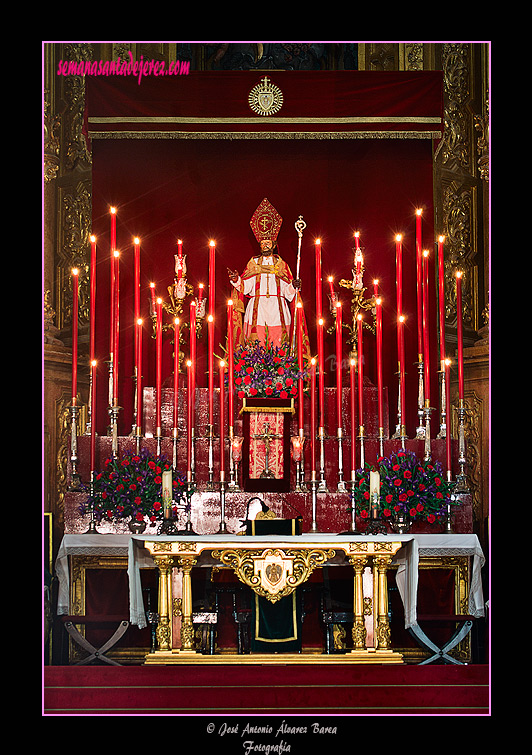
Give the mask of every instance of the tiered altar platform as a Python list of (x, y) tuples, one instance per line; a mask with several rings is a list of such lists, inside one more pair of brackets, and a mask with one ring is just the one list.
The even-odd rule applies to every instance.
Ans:
[[(220, 524), (220, 496), (217, 472), (219, 465), (219, 441), (216, 436), (213, 446), (214, 485), (209, 490), (208, 392), (207, 388), (196, 388), (195, 491), (191, 501), (191, 520), (194, 531), (199, 534), (216, 533)], [(325, 387), (325, 434), (324, 449), (326, 492), (317, 492), (316, 528), (320, 532), (341, 532), (349, 529), (351, 521), (349, 492), (338, 493), (338, 441), (336, 435), (336, 389)], [(278, 517), (286, 518), (303, 517), (303, 532), (310, 532), (312, 521), (312, 503), (309, 483), (310, 469), (307, 452), (305, 456), (306, 491), (296, 492), (296, 466), (291, 462), (290, 491), (286, 493), (264, 492), (259, 496)], [(365, 426), (365, 461), (374, 465), (379, 454), (377, 411), (377, 389), (368, 382), (364, 390)], [(241, 531), (247, 503), (256, 493), (229, 491), (226, 487), (225, 518), (228, 532)], [(80, 516), (79, 506), (86, 500), (87, 492), (68, 492), (65, 497), (65, 533), (81, 533), (87, 531), (89, 515)], [(163, 389), (161, 451), (171, 461), (173, 452), (172, 427), (173, 389)], [(155, 454), (157, 445), (155, 437), (155, 391), (151, 388), (144, 388), (144, 412), (145, 434), (139, 443)], [(186, 391), (180, 388), (177, 454), (177, 470), (186, 475)], [(348, 481), (350, 477), (351, 431), (349, 417), (349, 388), (343, 388), (342, 402), (344, 423), (343, 446), (343, 480)], [(469, 533), (473, 531), (471, 498), (466, 494), (453, 517), (452, 532)], [(82, 482), (89, 482), (89, 435), (78, 437), (78, 469)], [(112, 442), (109, 436), (98, 436), (96, 440), (96, 469), (101, 469), (104, 461), (111, 455)], [(445, 439), (431, 439), (431, 453), (434, 460), (445, 462)], [(97, 528), (102, 532), (127, 532), (127, 522), (103, 523)], [(405, 448), (423, 458), (425, 440), (407, 439)], [(235, 401), (234, 436), (242, 435), (242, 403)], [(118, 437), (119, 453), (135, 448), (137, 441), (133, 435)], [(390, 439), (388, 432), (383, 443), (384, 456), (400, 450), (401, 441)], [(441, 532), (444, 525), (430, 525), (420, 522), (413, 525), (413, 532)], [(219, 421), (219, 390), (214, 391), (214, 426), (216, 434)], [(290, 418), (290, 435), (298, 435), (297, 413)], [(453, 462), (456, 470), (458, 453), (457, 442), (452, 440)], [(309, 422), (310, 413), (305, 405), (305, 423)], [(357, 466), (360, 462), (359, 443), (356, 439), (357, 451)], [(364, 531), (364, 522), (357, 522), (360, 531)], [(388, 427), (388, 409), (384, 427)], [(305, 425), (305, 438), (310, 428)], [(185, 522), (183, 513), (179, 527)], [(238, 484), (243, 488), (241, 476)]]

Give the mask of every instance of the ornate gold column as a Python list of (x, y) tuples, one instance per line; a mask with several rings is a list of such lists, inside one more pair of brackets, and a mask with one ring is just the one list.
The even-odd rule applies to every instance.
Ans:
[(174, 558), (170, 555), (153, 555), (154, 560), (159, 572), (159, 583), (158, 604), (159, 620), (156, 633), (158, 652), (171, 652), (172, 648), (171, 615), (172, 617), (171, 604), (172, 593), (171, 586), (171, 574), (174, 563)]
[(375, 597), (377, 610), (376, 641), (376, 649), (379, 650), (389, 651), (391, 636), (388, 613), (387, 571), (391, 564), (392, 556), (388, 555), (380, 555), (373, 558), (373, 569), (377, 571), (375, 582), (377, 586), (377, 593)]
[(352, 630), (353, 644), (353, 653), (361, 652), (366, 652), (366, 630), (364, 616), (363, 573), (365, 567), (368, 559), (365, 555), (360, 556), (349, 556), (349, 561), (354, 569), (354, 621)]
[(194, 646), (194, 633), (192, 615), (192, 582), (191, 575), (192, 569), (197, 560), (194, 556), (186, 555), (180, 555), (176, 557), (176, 565), (181, 568), (183, 574), (181, 632), (181, 649), (174, 652), (185, 653), (196, 653)]

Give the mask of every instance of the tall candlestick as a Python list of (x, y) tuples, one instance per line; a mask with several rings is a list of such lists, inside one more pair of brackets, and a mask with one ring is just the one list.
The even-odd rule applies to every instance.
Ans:
[(137, 348), (136, 355), (137, 394), (137, 403), (136, 430), (137, 436), (141, 436), (142, 426), (142, 356), (142, 332), (143, 320), (139, 317), (136, 321), (136, 344)]
[(156, 314), (156, 302), (155, 283), (153, 282), (150, 283), (151, 305), (151, 314), (154, 315)]
[(359, 431), (360, 447), (360, 468), (364, 469), (365, 463), (365, 440), (364, 417), (364, 409), (363, 400), (364, 396), (363, 385), (363, 316), (359, 313), (357, 316), (357, 334), (358, 390)]
[(316, 360), (311, 357), (310, 364), (310, 455), (312, 479), (316, 480), (316, 374), (315, 370)]
[(181, 280), (182, 276), (183, 269), (182, 262), (182, 241), (180, 238), (177, 242), (178, 250), (178, 258), (179, 262), (178, 269), (178, 280)]
[(400, 396), (399, 400), (401, 423), (401, 439), (403, 440), (405, 436), (405, 428), (406, 424), (405, 411), (406, 398), (405, 379), (405, 351), (404, 330), (405, 316), (401, 314), (398, 319), (399, 349), (399, 388)]
[(77, 372), (78, 350), (78, 312), (79, 290), (79, 270), (75, 267), (72, 271), (72, 285), (73, 293), (72, 316), (72, 402), (75, 407), (77, 399)]
[(363, 316), (360, 314), (357, 315), (357, 340), (358, 362), (358, 386), (359, 424), (360, 428), (363, 428), (364, 424), (363, 390)]
[(356, 458), (356, 376), (356, 369), (357, 359), (350, 359), (350, 411), (351, 433), (351, 481), (355, 482)]
[[(300, 373), (303, 373), (304, 368), (303, 357), (303, 344), (302, 311), (302, 305), (301, 301), (298, 301), (296, 307), (296, 323), (297, 343), (298, 369)], [(300, 436), (302, 435), (304, 424), (304, 384), (303, 377), (301, 377), (298, 382), (298, 427)]]
[(156, 429), (157, 437), (160, 438), (162, 433), (162, 359), (162, 300), (159, 296), (156, 301)]
[(225, 403), (224, 398), (225, 388), (224, 384), (225, 366), (225, 362), (220, 359), (219, 368), (219, 404), (220, 440), (220, 481), (225, 482)]
[(325, 372), (324, 355), (324, 321), (321, 316), (318, 320), (318, 383), (319, 421), (320, 433), (324, 427), (324, 377)]
[(113, 372), (113, 397), (115, 406), (117, 406), (118, 402), (119, 350), (119, 298), (120, 300), (119, 291), (119, 260), (120, 254), (116, 249), (114, 253), (115, 261), (115, 285), (114, 304), (115, 308), (114, 323), (114, 338), (113, 347), (114, 351)]
[(321, 286), (322, 282), (321, 257), (321, 240), (317, 238), (315, 242), (316, 268), (316, 315), (319, 321), (322, 315), (322, 290)]
[(179, 386), (179, 349), (180, 327), (180, 320), (177, 316), (174, 320), (174, 385), (173, 418), (173, 429), (174, 437), (177, 437), (178, 417), (178, 408)]
[(228, 424), (230, 439), (232, 442), (234, 414), (234, 348), (233, 337), (233, 302), (230, 298), (227, 303), (227, 326), (228, 356)]
[(336, 392), (337, 414), (337, 428), (341, 430), (342, 426), (342, 306), (339, 300), (336, 304)]
[(397, 305), (397, 311), (399, 317), (402, 313), (402, 238), (403, 238), (401, 234), (397, 234), (395, 238), (396, 242), (396, 283)]
[(420, 363), (423, 359), (423, 315), (422, 292), (423, 288), (422, 255), (422, 231), (421, 227), (423, 210), (418, 208), (416, 211), (416, 278), (417, 284), (416, 288), (417, 292), (417, 312), (418, 316), (417, 320), (418, 332), (418, 359)]
[(446, 433), (445, 439), (446, 441), (446, 463), (447, 479), (449, 482), (452, 478), (452, 462), (451, 439), (451, 434), (450, 421), (451, 417), (450, 388), (450, 359), (444, 359), (445, 381), (445, 411)]
[(359, 239), (361, 234), (357, 231), (354, 235), (355, 241), (355, 263), (356, 277), (356, 281), (359, 285), (361, 283), (362, 263), (362, 256)]
[(378, 419), (380, 446), (380, 453), (382, 456), (383, 450), (382, 443), (384, 435), (383, 402), (383, 389), (382, 366), (382, 298), (377, 296), (375, 301), (376, 307), (376, 341), (377, 363), (377, 376), (378, 398)]
[(194, 410), (193, 412), (194, 401), (192, 383), (192, 362), (190, 358), (186, 363), (187, 369), (187, 481), (190, 485), (192, 481), (192, 444), (193, 420)]
[(429, 264), (429, 251), (424, 249), (423, 254), (423, 320), (423, 341), (424, 363), (425, 389), (424, 388), (425, 402), (425, 406), (430, 406), (430, 377), (429, 332), (430, 328), (429, 317), (429, 274), (428, 270)]
[(215, 308), (215, 253), (216, 245), (214, 240), (209, 241), (209, 313), (214, 316)]
[[(91, 246), (90, 269), (90, 299), (89, 303), (90, 313), (90, 341), (89, 352), (90, 362), (94, 361), (95, 351), (95, 323), (96, 301), (96, 263), (97, 257), (96, 238), (93, 234), (90, 237)], [(91, 421), (95, 421), (93, 417)]]
[(134, 246), (134, 313), (135, 323), (140, 317), (140, 239), (136, 236), (133, 240)]
[(444, 286), (444, 250), (443, 248), (445, 237), (440, 235), (438, 239), (438, 294), (439, 316), (439, 335), (440, 359), (441, 369), (444, 370), (445, 354), (445, 309)]
[(464, 401), (464, 375), (463, 352), (463, 324), (462, 301), (462, 271), (456, 271), (456, 291), (457, 313), (457, 330), (458, 352), (458, 375), (459, 397), (460, 401)]
[(207, 318), (208, 324), (208, 422), (210, 429), (210, 435), (212, 435), (213, 427), (213, 405), (214, 383), (214, 319), (212, 314), (209, 314)]
[[(114, 367), (113, 361), (116, 361), (115, 348), (114, 339), (115, 341), (115, 307), (116, 285), (115, 281), (116, 273), (115, 274), (116, 261), (114, 253), (116, 249), (116, 208), (110, 207), (110, 214), (111, 231), (110, 242), (110, 261), (111, 265), (110, 278), (110, 349), (109, 347), (112, 366)], [(114, 389), (114, 381), (112, 381), (110, 386), (111, 392), (110, 400), (112, 398), (112, 393)]]
[(191, 382), (190, 405), (190, 413), (189, 420), (191, 428), (194, 429), (195, 413), (195, 401), (196, 379), (196, 303), (194, 299), (191, 299), (190, 304), (190, 355), (191, 367), (190, 372)]
[(90, 479), (93, 480), (95, 469), (96, 471), (96, 437), (95, 426), (96, 406), (96, 373), (97, 363), (95, 360), (91, 360), (90, 364), (91, 368), (91, 384), (92, 388), (91, 395), (91, 415), (92, 419), (91, 424), (90, 449)]

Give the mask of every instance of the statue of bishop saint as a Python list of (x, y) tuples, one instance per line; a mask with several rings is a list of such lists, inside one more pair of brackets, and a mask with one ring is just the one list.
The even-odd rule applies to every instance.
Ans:
[[(236, 271), (228, 269), (229, 277), (234, 288), (232, 295), (233, 299), (235, 345), (256, 340), (266, 343), (266, 337), (273, 346), (290, 346), (291, 320), (290, 304), (294, 299), (301, 285), (299, 280), (294, 280), (289, 267), (277, 253), (277, 238), (283, 219), (265, 197), (253, 214), (250, 223), (254, 235), (260, 246), (260, 255), (252, 257), (241, 275)], [(249, 296), (249, 301), (244, 309), (244, 296)], [(242, 328), (242, 312), (244, 317)]]

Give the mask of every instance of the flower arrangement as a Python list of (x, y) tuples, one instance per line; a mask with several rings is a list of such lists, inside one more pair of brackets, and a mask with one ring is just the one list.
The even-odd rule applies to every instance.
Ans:
[[(162, 472), (173, 467), (164, 455), (157, 457), (152, 455), (147, 448), (142, 448), (139, 453), (128, 451), (120, 458), (109, 457), (105, 460), (103, 470), (96, 474), (92, 490), (87, 486), (89, 496), (80, 509), (83, 515), (92, 505), (96, 521), (106, 520), (110, 521), (127, 518), (140, 522), (148, 520), (148, 524), (153, 524), (163, 516), (162, 492)], [(186, 488), (185, 476), (175, 472), (172, 481), (175, 494), (174, 500), (185, 494)]]
[[(458, 503), (451, 498), (451, 484), (445, 481), (442, 464), (437, 461), (420, 460), (414, 452), (400, 451), (388, 457), (378, 459), (377, 466), (380, 476), (380, 494), (377, 506), (377, 516), (382, 519), (392, 521), (403, 517), (408, 521), (425, 521), (431, 524), (437, 524), (446, 518), (448, 505)], [(353, 497), (356, 512), (363, 520), (371, 516), (372, 501), (370, 501), (370, 466), (366, 464), (366, 468), (357, 470), (355, 491)]]
[(288, 347), (282, 346), (274, 346), (269, 340), (265, 345), (258, 341), (243, 345), (235, 351), (234, 381), (238, 397), (277, 398), (286, 399), (296, 397), (298, 390), (298, 380), (306, 376), (304, 372), (300, 372), (297, 357), (290, 354)]

